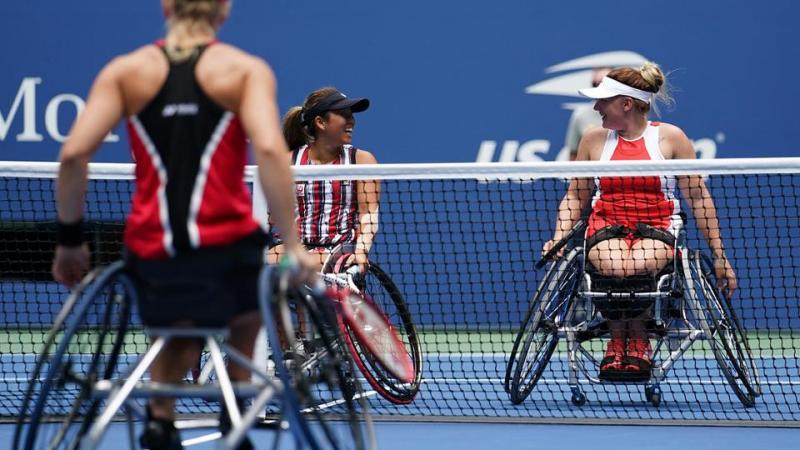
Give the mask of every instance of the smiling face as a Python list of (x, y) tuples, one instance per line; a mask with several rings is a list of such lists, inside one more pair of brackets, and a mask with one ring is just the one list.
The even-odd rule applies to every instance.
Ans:
[(317, 139), (326, 141), (336, 145), (346, 145), (352, 143), (352, 135), (355, 124), (355, 119), (350, 107), (346, 109), (329, 111), (324, 117), (318, 117), (317, 130)]
[(620, 130), (627, 129), (630, 118), (630, 112), (634, 105), (633, 101), (630, 97), (622, 96), (616, 96), (611, 98), (599, 99), (595, 102), (594, 110), (598, 112), (602, 119), (602, 124), (603, 128), (614, 130)]

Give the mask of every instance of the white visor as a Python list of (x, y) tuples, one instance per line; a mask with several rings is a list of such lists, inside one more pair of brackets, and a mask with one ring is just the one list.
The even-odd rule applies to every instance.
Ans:
[(597, 87), (582, 89), (578, 90), (579, 94), (583, 96), (595, 99), (600, 99), (609, 98), (621, 95), (631, 97), (643, 101), (647, 103), (651, 103), (653, 97), (653, 93), (645, 91), (632, 87), (608, 77), (603, 77), (602, 81)]

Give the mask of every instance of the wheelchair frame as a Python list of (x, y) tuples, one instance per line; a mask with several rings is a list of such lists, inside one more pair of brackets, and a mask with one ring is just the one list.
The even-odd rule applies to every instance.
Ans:
[[(569, 371), (568, 384), (572, 393), (571, 402), (578, 406), (585, 404), (586, 398), (581, 385), (581, 377), (594, 384), (643, 384), (646, 400), (658, 407), (662, 395), (660, 385), (674, 365), (696, 340), (706, 340), (728, 383), (745, 406), (753, 406), (761, 391), (758, 372), (743, 329), (728, 300), (719, 294), (707, 261), (699, 251), (691, 252), (686, 248), (686, 231), (679, 227), (674, 248), (672, 272), (663, 275), (656, 281), (656, 290), (649, 292), (605, 292), (592, 290), (592, 279), (585, 269), (585, 250), (581, 244), (571, 248), (566, 255), (551, 264), (532, 301), (514, 343), (506, 371), (505, 388), (514, 404), (520, 404), (534, 388), (557, 345), (559, 339), (565, 338)], [(648, 336), (658, 341), (652, 352), (656, 357), (665, 346), (668, 353), (666, 357), (654, 360), (650, 378), (644, 381), (605, 381), (596, 376), (600, 363), (581, 343), (608, 334), (604, 320), (597, 320), (595, 298), (628, 298), (653, 298), (653, 330)], [(568, 235), (561, 241), (537, 264), (537, 269), (570, 242), (575, 234), (583, 231), (586, 222), (579, 221)], [(584, 320), (576, 317), (579, 304), (586, 313)], [(532, 362), (528, 356), (536, 339)], [(668, 310), (679, 311), (678, 315), (665, 314)]]
[[(339, 449), (326, 429), (325, 436), (316, 435), (306, 420), (308, 395), (305, 391), (301, 397), (296, 390), (305, 383), (284, 367), (279, 367), (277, 379), (226, 343), (227, 328), (145, 328), (148, 335), (155, 338), (143, 355), (117, 377), (115, 371), (132, 305), (136, 303), (136, 285), (128, 276), (124, 262), (119, 261), (104, 269), (91, 272), (65, 303), (55, 322), (31, 380), (22, 405), (13, 441), (15, 449), (58, 448), (94, 449), (99, 445), (108, 427), (122, 408), (126, 411), (131, 449), (136, 447), (133, 420), (146, 418), (145, 408), (135, 400), (157, 396), (220, 400), (230, 420), (230, 430), (224, 435), (218, 431), (184, 441), (186, 446), (219, 439), (219, 448), (232, 449), (239, 445), (269, 403), (277, 401), (280, 406), (274, 429), (275, 446), (287, 430), (292, 434), (297, 448), (328, 449), (328, 444)], [(185, 337), (203, 339), (210, 356), (202, 375), (202, 383), (173, 385), (142, 381), (144, 376), (156, 357), (171, 339)], [(91, 307), (100, 307), (104, 312), (103, 330), (97, 339), (90, 336), (92, 348), (90, 373), (72, 373), (71, 341), (83, 331)], [(259, 277), (259, 300), (263, 321), (271, 339), (278, 339), (277, 323), (272, 311), (274, 302), (272, 292), (276, 284), (286, 288), (289, 273), (275, 273), (266, 265)], [(59, 390), (75, 384), (77, 393), (65, 391), (73, 410), (58, 422), (56, 434), (47, 443), (38, 442), (42, 425), (53, 420), (46, 412), (48, 400), (60, 402)], [(353, 408), (349, 419), (358, 421), (359, 432), (363, 425), (365, 438), (356, 443), (356, 449), (375, 448), (375, 443), (371, 420), (365, 408), (356, 413)], [(226, 369), (226, 357), (249, 369), (253, 374), (254, 381), (237, 383), (231, 382)], [(217, 419), (194, 418), (174, 421), (177, 429), (214, 428), (220, 426)], [(116, 339), (110, 356), (103, 354), (109, 329)], [(119, 323), (111, 321), (112, 309), (121, 305), (124, 311)], [(236, 399), (252, 399), (251, 406), (241, 411)], [(89, 411), (88, 415), (75, 425), (81, 411)], [(209, 379), (211, 372), (217, 373), (213, 384)], [(43, 383), (39, 378), (42, 373), (46, 373)], [(123, 292), (117, 291), (120, 284)], [(102, 370), (95, 373), (99, 365)]]

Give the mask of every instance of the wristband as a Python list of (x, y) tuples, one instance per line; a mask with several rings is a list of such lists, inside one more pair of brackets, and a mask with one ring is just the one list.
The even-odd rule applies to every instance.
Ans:
[(83, 219), (80, 219), (76, 222), (71, 224), (67, 224), (57, 220), (57, 225), (56, 242), (58, 246), (73, 247), (80, 246), (84, 241), (83, 237), (84, 227)]
[(291, 271), (296, 270), (298, 266), (298, 261), (296, 257), (292, 254), (285, 252), (278, 260), (278, 266), (282, 269), (287, 269)]

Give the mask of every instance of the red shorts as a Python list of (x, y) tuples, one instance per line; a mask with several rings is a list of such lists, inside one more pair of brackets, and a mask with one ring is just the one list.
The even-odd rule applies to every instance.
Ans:
[(638, 223), (642, 223), (651, 227), (656, 228), (672, 235), (669, 225), (670, 221), (668, 219), (666, 222), (661, 220), (651, 221), (642, 221), (618, 220), (619, 219), (611, 220), (606, 217), (597, 215), (593, 213), (589, 218), (587, 227), (585, 237), (588, 240), (600, 230), (610, 226), (622, 226), (630, 230), (627, 234), (614, 237), (624, 239), (629, 249), (635, 244), (644, 238), (636, 232)]

